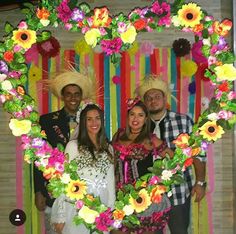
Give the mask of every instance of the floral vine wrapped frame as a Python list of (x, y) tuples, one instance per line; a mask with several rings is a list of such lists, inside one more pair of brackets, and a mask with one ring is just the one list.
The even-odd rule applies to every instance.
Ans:
[[(142, 8), (136, 8), (130, 12), (128, 16), (121, 13), (111, 18), (106, 7), (91, 9), (88, 4), (75, 1), (64, 0), (50, 1), (44, 0), (36, 7), (27, 3), (23, 9), (26, 19), (21, 21), (16, 28), (9, 23), (6, 23), (4, 42), (0, 43), (0, 99), (4, 109), (12, 115), (9, 126), (13, 135), (21, 137), (25, 162), (30, 163), (34, 162), (50, 181), (49, 188), (55, 197), (66, 192), (69, 186), (73, 191), (73, 186), (83, 188), (85, 184), (76, 173), (77, 168), (74, 162), (69, 162), (61, 147), (54, 149), (43, 139), (45, 136), (38, 123), (39, 115), (35, 108), (35, 101), (26, 93), (24, 86), (27, 80), (28, 67), (25, 63), (25, 53), (36, 43), (41, 43), (51, 38), (51, 33), (43, 29), (49, 25), (55, 27), (62, 25), (67, 30), (80, 32), (84, 34), (86, 43), (92, 47), (99, 45), (104, 53), (111, 56), (111, 60), (115, 65), (119, 63), (121, 53), (132, 47), (138, 33), (157, 31), (161, 32), (163, 28), (175, 27), (183, 31), (193, 33), (195, 37), (195, 61), (201, 63), (202, 59), (208, 63), (205, 72), (205, 77), (209, 78), (215, 89), (215, 96), (210, 103), (209, 108), (204, 111), (195, 124), (191, 135), (181, 134), (175, 141), (176, 149), (174, 158), (155, 162), (150, 174), (137, 181), (135, 185), (130, 185), (124, 190), (119, 190), (114, 210), (103, 205), (98, 198), (86, 193), (86, 189), (81, 195), (71, 198), (81, 215), (76, 217), (75, 221), (77, 224), (84, 223), (90, 230), (103, 231), (96, 226), (96, 218), (106, 219), (106, 229), (110, 230), (122, 226), (138, 225), (138, 221), (132, 210), (138, 211), (134, 201), (144, 194), (157, 201), (164, 192), (168, 192), (170, 183), (181, 183), (181, 171), (191, 164), (193, 156), (205, 154), (208, 145), (218, 140), (227, 129), (231, 129), (236, 121), (236, 93), (232, 90), (233, 82), (236, 78), (236, 70), (233, 65), (235, 58), (226, 42), (225, 38), (232, 26), (232, 22), (228, 18), (220, 22), (205, 12), (196, 3), (186, 3), (182, 0), (175, 0), (172, 5), (166, 1), (155, 1), (149, 6)], [(83, 214), (93, 214), (94, 220), (88, 222)], [(172, 175), (166, 177), (167, 172)], [(160, 196), (151, 196), (156, 193)]]

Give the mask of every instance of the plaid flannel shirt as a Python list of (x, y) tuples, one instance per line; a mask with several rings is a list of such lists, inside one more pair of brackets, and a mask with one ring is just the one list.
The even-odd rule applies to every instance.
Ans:
[[(175, 146), (172, 142), (177, 138), (179, 134), (184, 133), (188, 133), (189, 135), (192, 131), (193, 121), (188, 115), (185, 115), (177, 113), (171, 111), (167, 111), (166, 115), (163, 121), (164, 121), (164, 133), (161, 134), (163, 139), (167, 142), (168, 147), (172, 149), (173, 150), (175, 150)], [(184, 173), (184, 175), (185, 183), (184, 183), (177, 185), (172, 185), (172, 204), (175, 205), (179, 205), (184, 204), (186, 200), (190, 195), (194, 182), (193, 173), (192, 167), (188, 167)], [(202, 161), (206, 161), (206, 157), (197, 157)]]

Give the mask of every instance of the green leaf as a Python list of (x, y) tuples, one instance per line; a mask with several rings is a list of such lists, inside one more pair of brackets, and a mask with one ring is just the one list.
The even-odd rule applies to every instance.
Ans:
[(51, 32), (49, 31), (43, 31), (41, 34), (43, 42), (44, 41), (48, 40), (51, 36)]
[(27, 3), (23, 3), (23, 6), (26, 8), (28, 8), (32, 11), (34, 11), (34, 5), (32, 3), (26, 2)]
[(13, 31), (14, 27), (8, 22), (6, 22), (5, 25), (4, 29), (7, 34), (8, 34)]
[(14, 56), (14, 60), (15, 58), (16, 62), (20, 63), (24, 63), (25, 61), (25, 57), (20, 53), (15, 53)]
[(84, 12), (86, 14), (90, 12), (90, 6), (86, 3), (84, 2), (79, 5), (80, 10)]
[(124, 196), (123, 192), (120, 190), (119, 190), (117, 194), (117, 199), (119, 200), (123, 200)]

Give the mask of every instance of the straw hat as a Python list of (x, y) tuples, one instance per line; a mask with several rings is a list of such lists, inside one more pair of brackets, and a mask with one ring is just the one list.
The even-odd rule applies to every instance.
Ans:
[(48, 80), (47, 83), (48, 87), (51, 91), (56, 97), (61, 98), (61, 92), (64, 87), (68, 85), (73, 84), (78, 85), (82, 90), (82, 98), (83, 100), (88, 99), (93, 99), (94, 92), (94, 85), (92, 81), (89, 77), (78, 72), (74, 69), (75, 70), (67, 71), (66, 71), (55, 76), (55, 78)]
[(162, 79), (160, 76), (151, 74), (146, 76), (145, 77), (138, 88), (136, 90), (136, 95), (141, 96), (139, 97), (143, 98), (146, 92), (151, 89), (157, 89), (162, 91), (168, 99), (171, 95), (171, 92), (169, 88), (167, 83), (163, 80)]

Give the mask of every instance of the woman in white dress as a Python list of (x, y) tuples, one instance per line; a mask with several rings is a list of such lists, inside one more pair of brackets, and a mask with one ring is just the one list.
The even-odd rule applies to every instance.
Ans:
[[(78, 173), (81, 179), (85, 180), (88, 188), (87, 193), (100, 197), (102, 203), (112, 208), (114, 207), (115, 197), (114, 161), (112, 146), (109, 144), (105, 135), (103, 111), (95, 104), (87, 104), (87, 106), (81, 111), (78, 138), (69, 142), (66, 147), (65, 151), (69, 156), (70, 161), (74, 159), (78, 162)], [(73, 223), (73, 219), (76, 214), (76, 209), (72, 204), (68, 202), (68, 198), (63, 194), (55, 200), (52, 210), (51, 222), (56, 232), (60, 234), (79, 234), (77, 233), (85, 234), (91, 232), (82, 224), (77, 226)]]

